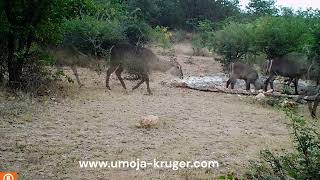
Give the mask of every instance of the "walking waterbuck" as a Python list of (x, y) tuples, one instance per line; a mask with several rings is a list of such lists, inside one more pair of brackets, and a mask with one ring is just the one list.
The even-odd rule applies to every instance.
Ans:
[(77, 67), (79, 67), (88, 68), (93, 70), (100, 74), (102, 71), (105, 61), (96, 57), (90, 55), (86, 55), (82, 53), (76, 48), (73, 46), (49, 46), (44, 50), (47, 52), (55, 59), (58, 70), (62, 70), (63, 65), (64, 66), (69, 66), (73, 72), (76, 78), (77, 82), (80, 87), (84, 85), (80, 82), (80, 79), (78, 74)]
[(123, 88), (126, 89), (126, 87), (121, 75), (124, 69), (130, 74), (136, 75), (141, 81), (137, 85), (132, 88), (132, 90), (136, 89), (144, 82), (146, 82), (147, 88), (148, 93), (151, 94), (149, 83), (149, 74), (153, 71), (168, 72), (173, 75), (178, 76), (182, 79), (183, 78), (183, 74), (181, 66), (175, 59), (168, 61), (159, 58), (150, 50), (142, 47), (138, 47), (130, 45), (124, 44), (114, 46), (111, 51), (110, 66), (107, 71), (106, 82), (106, 87), (110, 90), (109, 82), (110, 76), (114, 71), (120, 82)]
[(227, 80), (226, 88), (228, 88), (231, 83), (231, 89), (233, 89), (237, 79), (240, 79), (245, 80), (246, 84), (246, 90), (250, 90), (250, 84), (253, 84), (256, 90), (262, 89), (263, 88), (263, 84), (262, 83), (259, 79), (259, 76), (257, 71), (248, 65), (247, 64), (239, 63), (232, 63), (230, 66), (230, 77), (228, 81)]
[[(318, 104), (319, 106), (320, 98), (320, 88), (319, 86), (315, 87), (314, 86), (310, 86), (306, 88), (303, 93), (302, 96), (304, 96), (304, 101), (305, 99), (308, 103), (308, 107), (312, 117), (315, 118), (316, 118), (316, 111)], [(313, 105), (311, 104), (314, 103)]]
[(295, 87), (295, 93), (298, 94), (298, 82), (301, 77), (305, 74), (307, 73), (308, 67), (307, 62), (307, 58), (305, 55), (298, 53), (289, 53), (289, 54), (271, 59), (268, 60), (267, 64), (266, 71), (269, 76), (265, 82), (265, 89), (263, 90), (267, 91), (268, 86), (270, 83), (270, 88), (273, 89), (273, 82), (276, 76), (281, 76), (290, 78), (289, 79), (289, 85), (292, 81), (293, 82)]

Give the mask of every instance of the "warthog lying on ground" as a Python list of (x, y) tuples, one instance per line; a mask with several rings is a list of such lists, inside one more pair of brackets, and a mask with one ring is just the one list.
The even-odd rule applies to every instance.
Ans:
[(262, 89), (263, 87), (263, 83), (259, 80), (259, 76), (257, 71), (248, 65), (247, 64), (239, 63), (232, 63), (230, 66), (230, 78), (227, 82), (226, 87), (227, 89), (231, 83), (231, 89), (233, 89), (237, 79), (240, 79), (245, 80), (246, 84), (246, 90), (250, 90), (250, 84), (253, 84), (256, 90)]
[(109, 82), (110, 76), (114, 71), (115, 73), (121, 83), (122, 87), (126, 90), (126, 86), (121, 76), (121, 74), (125, 68), (129, 74), (133, 74), (139, 77), (141, 80), (137, 85), (132, 88), (132, 90), (136, 89), (144, 82), (146, 82), (147, 88), (148, 93), (151, 94), (149, 83), (149, 74), (152, 71), (169, 72), (173, 75), (178, 76), (182, 79), (183, 78), (183, 74), (181, 66), (175, 59), (169, 61), (160, 59), (150, 50), (146, 48), (138, 47), (126, 44), (116, 45), (116, 46), (112, 48), (111, 53), (110, 66), (107, 72), (106, 83), (106, 87), (110, 90)]
[(73, 72), (80, 87), (84, 85), (80, 82), (80, 79), (78, 74), (77, 67), (79, 67), (88, 68), (93, 70), (100, 74), (102, 72), (105, 61), (104, 60), (90, 55), (86, 55), (82, 53), (76, 48), (72, 46), (65, 46), (67, 47), (59, 46), (50, 46), (45, 49), (46, 53), (47, 52), (52, 56), (53, 56), (56, 61), (56, 65), (59, 70), (62, 70), (62, 67), (67, 66), (69, 66)]
[(307, 61), (307, 57), (305, 55), (298, 53), (292, 53), (279, 57), (267, 60), (268, 61), (266, 69), (267, 74), (269, 74), (269, 78), (265, 81), (265, 89), (263, 90), (267, 91), (268, 86), (270, 83), (270, 88), (273, 89), (273, 82), (276, 76), (281, 76), (290, 78), (289, 79), (289, 85), (292, 81), (293, 82), (295, 87), (295, 93), (298, 94), (298, 82), (301, 77), (307, 73), (308, 69)]

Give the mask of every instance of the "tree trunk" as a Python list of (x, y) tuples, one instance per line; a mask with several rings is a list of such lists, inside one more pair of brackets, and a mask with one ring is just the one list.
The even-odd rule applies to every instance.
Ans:
[(13, 34), (11, 33), (8, 38), (8, 47), (7, 45), (8, 50), (8, 54), (7, 61), (9, 77), (9, 86), (13, 88), (19, 88), (21, 84), (22, 65), (17, 61), (17, 59), (14, 54), (15, 52), (15, 38)]

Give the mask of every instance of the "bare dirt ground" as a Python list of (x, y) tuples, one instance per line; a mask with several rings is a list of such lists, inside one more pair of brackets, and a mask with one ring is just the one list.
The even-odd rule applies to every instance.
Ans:
[[(234, 172), (240, 175), (245, 172), (244, 167), (248, 165), (248, 161), (257, 159), (260, 150), (267, 148), (278, 152), (292, 147), (287, 126), (288, 121), (282, 113), (274, 109), (260, 105), (251, 98), (242, 96), (202, 92), (186, 89), (175, 88), (162, 85), (162, 81), (170, 79), (169, 75), (154, 73), (151, 78), (151, 89), (154, 95), (146, 96), (145, 83), (137, 91), (125, 93), (114, 75), (111, 80), (112, 91), (106, 91), (104, 81), (104, 75), (98, 75), (86, 69), (80, 69), (80, 77), (86, 87), (79, 89), (72, 84), (73, 95), (65, 98), (51, 98), (39, 105), (31, 103), (32, 108), (30, 112), (22, 113), (17, 117), (0, 120), (1, 135), (0, 156), (0, 170), (17, 171), (22, 179), (206, 179), (213, 179), (219, 175)], [(165, 169), (126, 170), (120, 169), (80, 169), (78, 160), (133, 160), (137, 159), (149, 161), (157, 160), (182, 160), (186, 161), (205, 160), (216, 160), (220, 163), (220, 167), (212, 170), (200, 169), (184, 169), (176, 171)], [(186, 75), (194, 75), (216, 73), (221, 70), (219, 64), (208, 57), (193, 57), (192, 64), (185, 62), (189, 55), (177, 54), (180, 62)], [(135, 127), (141, 117), (150, 114), (160, 117), (160, 127), (153, 129), (145, 129)], [(128, 88), (136, 83), (126, 81)]]

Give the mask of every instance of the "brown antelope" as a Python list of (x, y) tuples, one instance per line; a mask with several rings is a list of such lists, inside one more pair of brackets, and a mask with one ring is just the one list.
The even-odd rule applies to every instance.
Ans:
[(53, 56), (56, 61), (56, 65), (58, 69), (58, 70), (62, 70), (62, 67), (67, 66), (69, 66), (73, 72), (76, 78), (77, 82), (80, 87), (84, 85), (80, 82), (80, 79), (78, 74), (77, 67), (82, 67), (91, 69), (95, 71), (100, 74), (101, 73), (103, 69), (103, 65), (105, 62), (104, 60), (96, 58), (96, 57), (90, 55), (86, 55), (82, 53), (76, 48), (72, 46), (65, 46), (67, 47), (59, 46), (48, 46), (45, 51), (47, 52), (52, 56)]
[(290, 78), (289, 79), (289, 85), (292, 81), (293, 82), (295, 87), (295, 93), (298, 94), (298, 82), (301, 77), (308, 72), (308, 68), (306, 64), (307, 60), (307, 57), (302, 54), (298, 53), (291, 53), (286, 55), (268, 60), (267, 66), (266, 70), (269, 75), (268, 79), (265, 82), (265, 86), (264, 90), (267, 91), (268, 86), (270, 83), (270, 88), (273, 89), (273, 82), (276, 76), (281, 76)]
[(259, 80), (259, 76), (257, 71), (248, 65), (247, 64), (239, 63), (232, 63), (230, 66), (230, 77), (228, 81), (227, 80), (226, 88), (228, 88), (231, 83), (231, 89), (233, 89), (237, 79), (240, 79), (245, 80), (246, 84), (246, 90), (250, 90), (250, 84), (253, 84), (256, 90), (262, 89), (263, 87), (263, 85), (261, 81)]
[[(304, 101), (305, 99), (308, 103), (308, 107), (312, 117), (315, 118), (316, 118), (316, 111), (318, 104), (319, 106), (320, 98), (320, 87), (318, 86), (316, 87), (307, 87), (304, 91), (302, 95), (303, 97), (304, 95)], [(311, 104), (314, 103), (313, 105)]]
[(142, 83), (146, 82), (147, 88), (148, 93), (151, 94), (149, 83), (149, 74), (153, 71), (168, 72), (173, 75), (178, 76), (182, 79), (183, 78), (183, 74), (181, 66), (175, 59), (169, 61), (160, 59), (150, 50), (146, 48), (133, 46), (126, 44), (120, 44), (122, 45), (117, 45), (113, 47), (111, 51), (110, 66), (107, 71), (106, 82), (106, 87), (110, 90), (109, 82), (110, 76), (114, 71), (120, 82), (123, 88), (126, 89), (126, 86), (121, 76), (121, 74), (125, 69), (129, 74), (133, 74), (137, 76), (142, 80), (135, 86), (131, 89), (133, 90), (137, 89)]

